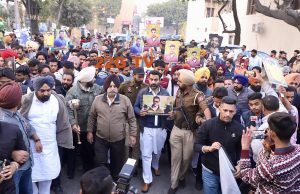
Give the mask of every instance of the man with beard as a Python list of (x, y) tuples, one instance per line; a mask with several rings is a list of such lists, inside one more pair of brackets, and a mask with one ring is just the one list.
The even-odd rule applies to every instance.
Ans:
[[(171, 77), (170, 75), (166, 73), (166, 64), (163, 60), (159, 59), (155, 61), (154, 62), (154, 70), (159, 72), (162, 76), (161, 75), (160, 86), (168, 91), (171, 89), (169, 89), (171, 86)], [(149, 84), (149, 78), (150, 74), (149, 73), (146, 75), (145, 82), (147, 84)]]
[(249, 63), (248, 70), (251, 71), (253, 67), (257, 66), (261, 68), (262, 66), (262, 61), (260, 57), (258, 56), (257, 55), (257, 50), (253, 49), (251, 52), (251, 55), (249, 59)]
[(69, 61), (65, 61), (63, 64), (63, 68), (62, 68), (55, 73), (54, 74), (57, 80), (60, 80), (58, 81), (62, 82), (62, 77), (64, 73), (72, 73), (74, 75), (75, 79), (74, 78), (75, 82), (77, 81), (77, 77), (79, 73), (75, 68), (74, 63)]
[(74, 75), (70, 73), (64, 73), (62, 79), (63, 79), (62, 82), (62, 88), (61, 92), (62, 92), (61, 94), (65, 97), (70, 88), (73, 86), (74, 79)]
[[(93, 160), (94, 158), (94, 152), (93, 145), (87, 141), (87, 124), (88, 116), (92, 103), (96, 96), (100, 94), (102, 88), (94, 83), (94, 78), (97, 70), (93, 67), (88, 67), (83, 69), (79, 72), (78, 79), (77, 83), (74, 83), (74, 86), (67, 92), (66, 99), (68, 103), (67, 110), (68, 108), (69, 117), (73, 132), (73, 141), (75, 145), (75, 150), (67, 150), (67, 175), (71, 180), (74, 176), (76, 165), (76, 154), (79, 150), (83, 166), (84, 171), (91, 170), (94, 166)], [(77, 113), (77, 117), (78, 121), (75, 120), (74, 111), (70, 103), (72, 99), (76, 99), (80, 100), (78, 109)], [(78, 134), (82, 145), (78, 146)]]
[[(221, 104), (219, 108), (220, 113), (218, 117), (213, 118), (203, 123), (198, 129), (196, 134), (196, 138), (194, 146), (195, 151), (201, 152), (202, 156), (202, 162), (203, 170), (202, 174), (203, 184), (203, 189), (205, 194), (212, 193), (217, 194), (221, 194), (220, 172), (219, 165), (219, 161), (218, 150), (222, 147), (227, 153), (228, 157), (235, 167), (240, 158), (241, 146), (241, 138), (244, 127), (239, 123), (233, 119), (234, 115), (236, 112), (236, 100), (227, 96), (223, 98)], [(239, 173), (238, 169), (235, 173), (236, 177)]]
[(179, 72), (178, 83), (179, 89), (176, 96), (175, 103), (175, 108), (176, 112), (169, 117), (174, 118), (174, 126), (172, 130), (170, 139), (171, 149), (171, 185), (169, 189), (168, 194), (173, 194), (177, 192), (178, 186), (185, 188), (185, 177), (190, 165), (192, 158), (193, 153), (194, 135), (194, 131), (197, 127), (199, 125), (207, 119), (211, 119), (211, 114), (209, 110), (207, 102), (204, 94), (193, 87), (196, 80), (194, 75), (192, 71), (184, 69), (180, 69)]
[(224, 79), (224, 77), (225, 79), (224, 74), (226, 70), (225, 64), (218, 64), (216, 65), (217, 73), (217, 78), (220, 79)]
[[(209, 69), (206, 67), (202, 67), (195, 72), (195, 77), (197, 81), (197, 83), (193, 85), (196, 89), (204, 93), (205, 97), (206, 97), (207, 101), (211, 101), (212, 92), (214, 91), (208, 87), (209, 81), (211, 81), (213, 79), (211, 75), (211, 69)], [(199, 173), (201, 178), (201, 171), (198, 172), (196, 171), (198, 165), (197, 165), (199, 158), (199, 154), (195, 152), (194, 153), (192, 159), (192, 164), (191, 164), (194, 175), (199, 177)], [(202, 179), (198, 179), (200, 180), (199, 184), (196, 184), (196, 188), (198, 188), (198, 190), (201, 190), (202, 186)], [(201, 170), (201, 168), (199, 169)]]
[(209, 87), (208, 89), (208, 80), (210, 76), (210, 70), (206, 67), (204, 67), (199, 69), (195, 72), (195, 76), (197, 83), (195, 84), (194, 85), (195, 88), (200, 91), (203, 92), (206, 98), (211, 96), (212, 95), (212, 91)]
[(245, 126), (249, 127), (251, 125), (258, 128), (261, 126), (262, 122), (263, 115), (262, 110), (263, 105), (262, 104), (262, 94), (259, 92), (254, 92), (248, 96), (248, 103), (250, 110), (250, 117), (248, 120), (250, 121), (247, 123), (245, 123)]
[(257, 162), (257, 157), (263, 146), (261, 142), (261, 141), (264, 137), (264, 134), (266, 130), (269, 126), (267, 121), (268, 119), (273, 113), (278, 112), (287, 112), (286, 110), (281, 108), (279, 98), (271, 95), (268, 96), (265, 96), (262, 100), (262, 105), (263, 105), (262, 109), (262, 113), (264, 116), (262, 119), (262, 123), (259, 127), (258, 126), (254, 132), (253, 130), (253, 139), (251, 143), (251, 148), (253, 152), (253, 158), (254, 162)]
[(145, 193), (149, 191), (151, 184), (153, 180), (151, 169), (152, 167), (156, 176), (160, 176), (159, 164), (159, 160), (161, 153), (166, 137), (166, 131), (163, 126), (163, 124), (166, 120), (166, 116), (151, 115), (147, 115), (147, 110), (144, 109), (143, 102), (143, 95), (162, 96), (169, 96), (168, 92), (160, 86), (160, 81), (161, 75), (158, 71), (152, 70), (149, 75), (149, 86), (141, 90), (138, 94), (135, 104), (134, 109), (135, 113), (141, 117), (141, 125), (140, 142), (142, 158), (143, 166), (143, 177), (144, 183), (141, 191)]
[[(108, 161), (110, 161), (110, 165), (109, 165), (112, 176), (115, 182), (124, 164), (125, 145), (126, 129), (126, 122), (129, 126), (129, 144), (134, 146), (136, 142), (136, 135), (137, 130), (136, 121), (132, 105), (128, 97), (118, 93), (118, 88), (120, 85), (120, 79), (115, 75), (109, 75), (105, 81), (103, 88), (106, 93), (96, 96), (92, 104), (88, 118), (87, 137), (88, 142), (91, 144), (95, 141), (94, 147), (95, 151), (95, 166), (108, 165)], [(95, 139), (93, 133), (96, 127), (96, 132)], [(108, 155), (108, 150), (110, 154), (110, 158)]]
[(227, 88), (228, 92), (228, 96), (236, 100), (237, 101), (236, 105), (237, 111), (235, 117), (236, 120), (240, 122), (241, 122), (241, 118), (243, 119), (244, 123), (248, 123), (249, 117), (248, 119), (249, 114), (248, 97), (248, 96), (254, 92), (247, 88), (248, 82), (248, 78), (242, 75), (235, 75), (233, 80), (234, 80), (233, 86)]
[[(37, 135), (38, 135), (43, 146), (43, 153), (38, 153), (33, 151), (34, 164), (32, 171), (33, 193), (50, 193), (50, 188), (52, 180), (58, 176), (61, 168), (58, 150), (58, 146), (70, 149), (74, 148), (73, 147), (71, 127), (68, 119), (68, 115), (63, 96), (56, 94), (52, 89), (55, 83), (53, 77), (49, 76), (39, 77), (33, 80), (33, 84), (34, 92), (28, 94), (23, 97), (23, 101), (20, 112), (36, 130)], [(30, 140), (31, 148), (34, 148), (34, 142)]]
[(122, 72), (118, 75), (122, 77), (124, 81), (131, 81), (133, 78), (130, 71), (131, 68), (129, 63), (130, 62), (126, 61), (126, 64), (124, 68), (120, 68), (120, 72)]
[[(119, 88), (119, 93), (126, 96), (130, 99), (132, 106), (134, 106), (137, 96), (138, 92), (142, 89), (146, 87), (147, 87), (147, 85), (143, 83), (144, 78), (145, 74), (144, 69), (141, 67), (137, 68), (136, 67), (133, 71), (133, 80), (131, 81), (127, 81), (121, 84)], [(140, 155), (140, 138), (139, 133), (140, 135), (140, 129), (138, 124), (137, 131), (136, 144), (133, 148), (132, 146), (132, 158), (138, 161), (139, 161)], [(140, 119), (138, 115), (137, 114), (135, 115), (138, 123), (139, 123)], [(126, 130), (127, 134), (129, 137), (128, 129), (127, 131)], [(126, 154), (128, 155), (128, 149), (125, 151), (127, 152)], [(126, 159), (127, 157), (127, 156), (125, 157)]]

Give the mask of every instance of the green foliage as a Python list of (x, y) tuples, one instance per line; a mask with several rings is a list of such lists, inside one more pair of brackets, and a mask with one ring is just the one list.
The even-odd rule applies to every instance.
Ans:
[(188, 5), (187, 1), (181, 2), (183, 1), (173, 0), (169, 0), (169, 1), (161, 3), (154, 4), (149, 6), (147, 10), (147, 16), (154, 17), (164, 17), (164, 25), (167, 26), (172, 26), (174, 21), (176, 24), (180, 24), (186, 21), (187, 19), (187, 5)]
[(123, 0), (97, 0), (99, 1), (95, 2), (97, 6), (96, 5), (96, 10), (98, 13), (98, 19), (101, 25), (105, 25), (107, 20), (106, 19), (110, 17), (115, 18), (120, 12), (122, 1)]
[[(92, 18), (92, 5), (90, 1), (82, 0), (65, 0), (65, 1), (62, 8), (60, 20), (60, 24), (70, 27), (79, 27), (90, 22)], [(58, 14), (57, 13), (58, 10), (53, 10), (54, 14)]]

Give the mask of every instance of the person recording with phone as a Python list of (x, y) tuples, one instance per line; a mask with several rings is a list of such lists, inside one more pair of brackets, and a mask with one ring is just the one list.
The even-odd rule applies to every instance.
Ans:
[(269, 156), (263, 158), (259, 158), (256, 168), (251, 168), (251, 164), (249, 156), (249, 149), (250, 145), (253, 140), (253, 136), (251, 128), (243, 132), (241, 143), (242, 144), (241, 159), (239, 163), (241, 170), (240, 178), (246, 183), (250, 184), (256, 190), (255, 193), (299, 193), (300, 183), (299, 179), (300, 173), (300, 145), (291, 145), (291, 137), (294, 133), (296, 128), (296, 123), (293, 117), (286, 113), (278, 112), (273, 114), (267, 119), (268, 127), (266, 130), (266, 139), (270, 139), (271, 141), (270, 147), (266, 146), (262, 151), (259, 156), (265, 151), (270, 152)]

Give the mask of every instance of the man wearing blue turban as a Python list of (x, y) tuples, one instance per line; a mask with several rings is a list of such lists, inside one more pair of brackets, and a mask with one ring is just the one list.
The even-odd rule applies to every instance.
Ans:
[(250, 111), (248, 103), (248, 97), (253, 91), (249, 89), (248, 88), (248, 79), (246, 76), (242, 75), (235, 75), (233, 79), (234, 80), (234, 84), (228, 88), (228, 96), (234, 98), (237, 102), (236, 104), (237, 108), (237, 112), (234, 118), (241, 122), (241, 118), (245, 124), (249, 122), (249, 116), (248, 116)]
[[(33, 193), (50, 193), (51, 180), (56, 178), (59, 174), (61, 169), (60, 160), (58, 149), (60, 147), (71, 149), (73, 148), (73, 143), (72, 130), (69, 122), (67, 110), (63, 96), (56, 93), (52, 90), (55, 84), (54, 78), (49, 75), (40, 77), (33, 80), (33, 84), (34, 92), (27, 94), (23, 97), (23, 101), (20, 112), (36, 130), (36, 132), (40, 139), (36, 140), (41, 142), (43, 146), (43, 152), (39, 153), (33, 150), (34, 165), (32, 168), (32, 179)], [(34, 148), (34, 142), (30, 140), (31, 148)]]

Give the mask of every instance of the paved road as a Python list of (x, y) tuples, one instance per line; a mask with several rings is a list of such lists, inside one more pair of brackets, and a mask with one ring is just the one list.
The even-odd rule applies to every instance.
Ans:
[[(161, 168), (161, 176), (158, 177), (154, 176), (153, 184), (152, 185), (148, 193), (149, 194), (167, 194), (170, 184), (170, 168), (167, 161), (167, 155), (168, 154), (164, 153), (161, 158), (160, 164)], [(83, 171), (80, 165), (79, 167), (77, 167), (76, 175), (73, 180), (68, 179), (66, 176), (66, 169), (63, 169), (62, 176), (62, 185), (64, 192), (64, 194), (79, 194), (80, 184), (79, 185), (80, 176), (82, 175)], [(176, 194), (201, 194), (204, 192), (200, 191), (199, 191), (194, 188), (195, 182), (195, 178), (192, 173), (193, 172), (189, 172), (186, 181), (186, 188), (177, 191)], [(131, 182), (131, 185), (135, 187), (140, 191), (143, 183), (142, 176), (142, 169), (138, 167), (138, 176), (133, 178)], [(50, 194), (54, 194), (53, 192)]]

